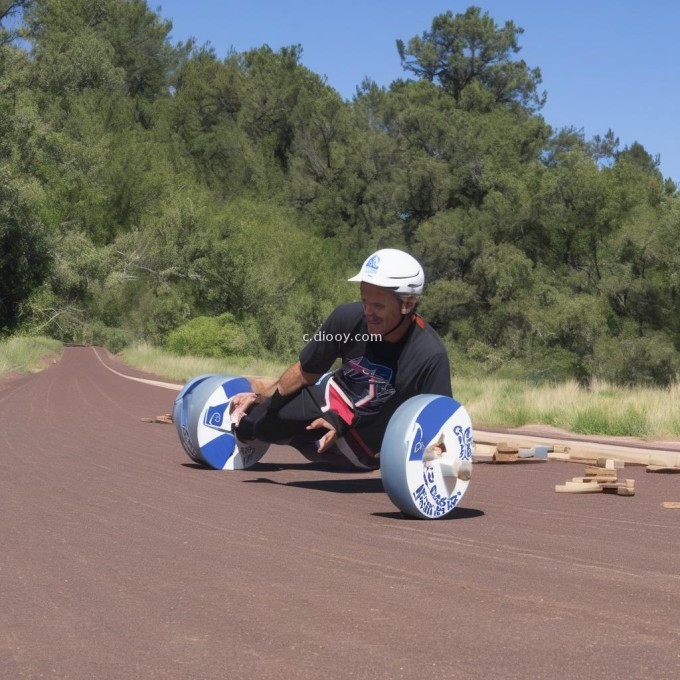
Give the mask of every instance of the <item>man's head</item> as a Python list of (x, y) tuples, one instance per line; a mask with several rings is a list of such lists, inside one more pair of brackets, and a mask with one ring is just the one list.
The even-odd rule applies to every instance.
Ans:
[(381, 249), (367, 258), (358, 274), (348, 281), (361, 281), (361, 296), (369, 332), (386, 336), (393, 334), (399, 337), (405, 328), (400, 328), (402, 322), (415, 308), (424, 287), (424, 274), (421, 266), (413, 257), (402, 251), (394, 249)]
[[(415, 296), (410, 296), (411, 300), (404, 300), (389, 290), (369, 283), (361, 282), (361, 299), (364, 309), (368, 333), (379, 335), (388, 340), (397, 340), (402, 333), (394, 333), (408, 314), (415, 308), (416, 300)], [(391, 337), (393, 333), (398, 337)]]

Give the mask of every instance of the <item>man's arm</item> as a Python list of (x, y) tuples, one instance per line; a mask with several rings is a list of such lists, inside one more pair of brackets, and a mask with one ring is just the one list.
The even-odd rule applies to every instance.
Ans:
[[(270, 398), (274, 398), (272, 404), (276, 408), (280, 407), (282, 398), (294, 395), (302, 388), (315, 383), (322, 374), (316, 374), (305, 372), (298, 361), (287, 369), (278, 380), (259, 392), (246, 392), (235, 395), (232, 399), (232, 420), (237, 424), (253, 404), (259, 404)], [(273, 402), (278, 401), (278, 405)]]
[(303, 370), (299, 360), (284, 372), (278, 380), (263, 391), (258, 394), (258, 403), (270, 397), (275, 394), (277, 390), (281, 396), (289, 396), (297, 392), (304, 387), (314, 384), (322, 374), (308, 373)]

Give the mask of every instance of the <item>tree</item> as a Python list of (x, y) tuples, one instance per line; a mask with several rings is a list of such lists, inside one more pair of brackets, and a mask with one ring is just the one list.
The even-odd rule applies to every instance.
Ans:
[(487, 13), (481, 14), (480, 8), (471, 5), (464, 13), (455, 15), (450, 11), (438, 16), (433, 20), (431, 30), (411, 39), (406, 47), (402, 40), (397, 40), (397, 47), (404, 69), (430, 81), (437, 83), (459, 103), (463, 102), (466, 90), (475, 84), (496, 103), (509, 106), (519, 106), (529, 112), (543, 107), (546, 95), (538, 93), (537, 89), (542, 80), (539, 68), (530, 69), (523, 60), (512, 61), (511, 56), (519, 52), (518, 36), (524, 32), (510, 20), (500, 29)]
[[(141, 97), (149, 99), (168, 94), (169, 76), (178, 59), (189, 47), (180, 45), (174, 50), (167, 39), (173, 25), (149, 10), (145, 0), (34, 0), (27, 2), (27, 34), (32, 43), (36, 59), (45, 62), (45, 69), (54, 73), (61, 72), (63, 78), (80, 87), (96, 86), (102, 77), (109, 79), (115, 71), (119, 71), (127, 94), (132, 98)], [(49, 63), (56, 61), (56, 68)]]
[(18, 324), (21, 305), (44, 280), (49, 270), (51, 261), (46, 235), (43, 227), (37, 219), (29, 201), (23, 196), (21, 188), (6, 168), (0, 165), (0, 331), (11, 330)]
[(177, 134), (183, 151), (192, 157), (198, 177), (216, 192), (226, 197), (234, 196), (246, 186), (251, 186), (265, 173), (256, 149), (241, 125), (243, 100), (244, 78), (235, 55), (231, 55), (223, 61), (219, 60), (212, 49), (201, 48), (194, 51), (177, 71), (174, 97), (168, 104), (167, 116), (170, 132)]

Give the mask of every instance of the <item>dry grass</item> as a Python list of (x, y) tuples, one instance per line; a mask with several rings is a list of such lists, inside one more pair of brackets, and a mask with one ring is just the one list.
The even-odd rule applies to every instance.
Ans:
[[(466, 407), (476, 427), (517, 427), (540, 424), (584, 434), (638, 437), (649, 440), (680, 438), (680, 386), (663, 389), (621, 387), (597, 381), (590, 390), (583, 389), (575, 382), (547, 385), (537, 385), (524, 381), (484, 376), (472, 377), (453, 376), (454, 396)], [(145, 343), (124, 350), (122, 357), (130, 365), (179, 382), (185, 382), (195, 376), (205, 374), (222, 374), (278, 377), (288, 365), (277, 362), (247, 358), (211, 359), (171, 355)], [(16, 337), (0, 342), (0, 374), (16, 371), (25, 372), (39, 369), (45, 358), (60, 353), (60, 343), (49, 339)]]
[(62, 346), (60, 342), (45, 337), (30, 337), (16, 336), (0, 341), (0, 375), (10, 373), (28, 373), (42, 369), (50, 357), (55, 357), (60, 354)]
[[(590, 390), (583, 389), (574, 381), (559, 384), (538, 386), (527, 381), (491, 377), (459, 378), (453, 377), (454, 396), (464, 404), (476, 426), (483, 427), (517, 427), (536, 424), (547, 425), (578, 433), (638, 437), (646, 440), (680, 438), (680, 386), (675, 386), (669, 389), (625, 388), (597, 381)], [(123, 356), (126, 362), (143, 369), (181, 381), (206, 373), (218, 373), (277, 377), (285, 370), (286, 365), (268, 361), (249, 359), (235, 359), (215, 360), (192, 357), (175, 357), (145, 344), (125, 351)]]
[(232, 357), (221, 359), (213, 359), (201, 357), (172, 355), (147, 344), (139, 344), (122, 351), (122, 357), (126, 363), (137, 368), (178, 381), (185, 382), (198, 375), (209, 374), (219, 374), (278, 377), (288, 367), (281, 363), (251, 358)]
[(489, 378), (458, 380), (454, 379), (454, 391), (457, 399), (463, 403), (477, 425), (491, 427), (520, 427), (524, 425), (543, 424), (579, 433), (637, 437), (650, 440), (680, 437), (680, 387), (676, 385), (668, 389), (627, 388), (596, 381), (590, 390), (582, 389), (576, 382), (539, 386), (520, 381)]

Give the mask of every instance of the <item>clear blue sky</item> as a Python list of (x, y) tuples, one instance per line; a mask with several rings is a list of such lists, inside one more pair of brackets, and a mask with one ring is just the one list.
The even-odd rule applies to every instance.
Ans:
[(575, 126), (589, 138), (612, 129), (624, 147), (639, 141), (652, 156), (660, 155), (662, 174), (680, 183), (680, 0), (568, 0), (488, 0), (484, 3), (430, 0), (343, 0), (335, 3), (316, 0), (161, 0), (159, 5), (150, 0), (148, 5), (173, 22), (172, 38), (174, 42), (192, 37), (200, 44), (209, 43), (221, 58), (233, 47), (238, 53), (267, 43), (274, 50), (299, 43), (303, 47), (302, 64), (327, 80), (345, 99), (350, 99), (366, 75), (385, 88), (396, 78), (409, 77), (402, 69), (395, 45), (397, 39), (407, 40), (430, 29), (433, 17), (448, 11), (461, 14), (469, 5), (477, 5), (501, 26), (509, 19), (524, 29), (519, 56), (531, 67), (540, 67), (548, 98), (542, 114), (552, 127)]

